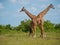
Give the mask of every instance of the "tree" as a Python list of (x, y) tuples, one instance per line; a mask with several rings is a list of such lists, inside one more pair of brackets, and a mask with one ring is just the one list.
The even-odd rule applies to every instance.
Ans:
[(55, 27), (55, 29), (60, 29), (60, 24), (56, 24)]
[(10, 24), (9, 24), (5, 26), (5, 28), (11, 30), (12, 29)]
[(24, 31), (22, 32), (27, 32), (31, 30), (30, 25), (30, 20), (25, 20), (27, 21), (21, 21), (21, 23), (18, 27), (18, 29)]
[(49, 30), (50, 31), (54, 29), (54, 24), (52, 23), (48, 20), (44, 22), (44, 29), (48, 31)]

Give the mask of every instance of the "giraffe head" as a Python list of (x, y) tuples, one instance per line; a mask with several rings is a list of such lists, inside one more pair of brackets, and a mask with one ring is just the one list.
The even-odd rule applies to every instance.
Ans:
[(55, 9), (53, 5), (51, 4), (50, 3), (50, 8)]
[(20, 12), (24, 11), (24, 6), (20, 11)]

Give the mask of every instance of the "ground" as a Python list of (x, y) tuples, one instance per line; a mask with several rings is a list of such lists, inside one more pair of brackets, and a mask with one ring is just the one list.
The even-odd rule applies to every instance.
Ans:
[(28, 33), (20, 32), (15, 32), (17, 33), (12, 33), (4, 34), (0, 35), (0, 45), (60, 45), (60, 33), (56, 32), (46, 32), (46, 36), (48, 36), (42, 39), (40, 36), (40, 33), (37, 33), (37, 37), (35, 38), (30, 37), (29, 38)]

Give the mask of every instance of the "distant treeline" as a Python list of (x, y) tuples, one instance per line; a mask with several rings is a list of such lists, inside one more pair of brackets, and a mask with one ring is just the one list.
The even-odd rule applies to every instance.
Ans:
[[(25, 21), (21, 21), (21, 24), (15, 27), (13, 27), (9, 24), (5, 25), (0, 25), (0, 33), (10, 31), (10, 30), (13, 31), (14, 30), (22, 32), (20, 31), (25, 32), (27, 32), (31, 30), (31, 28), (30, 24), (31, 20), (27, 20)], [(47, 21), (44, 21), (44, 31), (53, 31), (60, 30), (60, 24), (55, 24), (51, 23), (48, 19)], [(39, 31), (40, 30), (38, 26), (37, 26), (36, 30), (37, 30), (38, 33)]]

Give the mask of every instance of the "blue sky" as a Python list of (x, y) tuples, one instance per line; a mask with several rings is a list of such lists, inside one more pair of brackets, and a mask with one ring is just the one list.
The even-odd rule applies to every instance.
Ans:
[(56, 9), (50, 9), (46, 15), (44, 16), (44, 20), (49, 20), (53, 23), (57, 23), (55, 24), (60, 23), (60, 0), (0, 0), (0, 24), (4, 25), (9, 24), (11, 24), (13, 26), (18, 26), (22, 20), (29, 19), (31, 19), (23, 12), (19, 12), (23, 6), (31, 13), (35, 15), (37, 15), (46, 8), (47, 8), (48, 5), (53, 4), (55, 8)]

